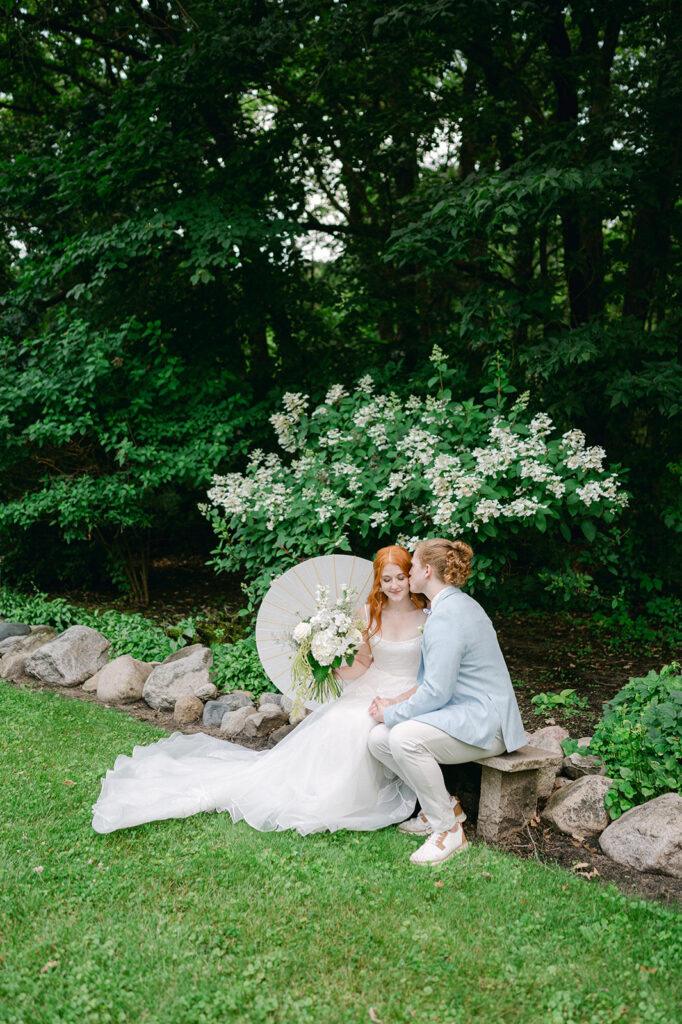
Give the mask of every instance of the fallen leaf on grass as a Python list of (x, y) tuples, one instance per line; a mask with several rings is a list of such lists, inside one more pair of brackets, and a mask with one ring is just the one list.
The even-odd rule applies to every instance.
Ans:
[(444, 886), (444, 882), (443, 880), (439, 880), (434, 883), (435, 887), (439, 888)]
[(600, 877), (599, 873), (596, 867), (592, 867), (588, 862), (581, 862), (573, 865), (573, 871), (582, 877), (589, 879), (593, 877)]
[(74, 780), (69, 779), (65, 779), (63, 784), (69, 786), (73, 786), (76, 784)]
[(377, 1015), (376, 1011), (374, 1007), (370, 1006), (368, 1010), (369, 1017), (373, 1024), (382, 1024), (381, 1019)]
[(47, 973), (47, 971), (54, 968), (58, 966), (60, 961), (58, 960), (49, 960), (40, 970), (40, 975)]

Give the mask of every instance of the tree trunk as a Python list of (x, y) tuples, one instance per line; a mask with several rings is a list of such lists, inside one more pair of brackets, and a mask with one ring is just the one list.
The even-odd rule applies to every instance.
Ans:
[[(562, 10), (557, 7), (545, 26), (545, 42), (553, 60), (553, 79), (556, 98), (555, 118), (557, 122), (578, 128), (580, 105), (578, 89), (580, 77), (576, 67), (578, 60), (584, 69), (582, 80), (588, 91), (590, 123), (604, 116), (609, 100), (610, 72), (619, 33), (620, 21), (609, 15), (601, 27), (595, 23), (591, 8), (573, 12), (580, 27), (580, 41), (574, 53)], [(590, 201), (583, 196), (579, 201), (566, 200), (561, 216), (564, 264), (569, 299), (571, 327), (576, 327), (601, 314), (604, 308), (603, 213), (601, 201), (594, 197)], [(601, 129), (590, 134), (589, 127), (581, 131), (589, 136), (576, 153), (581, 163), (608, 154), (610, 140)], [(600, 28), (603, 28), (604, 45), (600, 46)]]

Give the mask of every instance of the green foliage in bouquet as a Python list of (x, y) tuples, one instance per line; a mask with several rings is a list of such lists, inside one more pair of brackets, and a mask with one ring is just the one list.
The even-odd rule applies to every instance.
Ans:
[(351, 667), (362, 640), (362, 623), (356, 620), (356, 608), (357, 594), (343, 584), (340, 598), (334, 604), (330, 604), (330, 592), (327, 586), (319, 585), (315, 593), (316, 611), (312, 616), (301, 621), (292, 632), (292, 638), (296, 651), (291, 667), (291, 679), (298, 698), (304, 702), (310, 699), (321, 702), (339, 697), (343, 691), (343, 681), (337, 678), (335, 672), (344, 662)]
[(682, 787), (682, 666), (675, 662), (656, 672), (652, 670), (645, 678), (632, 678), (613, 699), (604, 705), (604, 714), (597, 727), (589, 747), (580, 751), (598, 755), (605, 764), (608, 776), (614, 780), (604, 802), (610, 815), (614, 819), (632, 807), (667, 792), (678, 792)]
[(586, 446), (583, 432), (571, 429), (556, 437), (550, 416), (528, 412), (529, 394), (516, 397), (498, 362), (480, 400), (456, 398), (450, 382), (456, 377), (436, 345), (431, 356), (431, 375), (424, 384), (414, 380), (412, 393), (379, 392), (373, 376), (363, 376), (352, 390), (334, 384), (321, 404), (311, 410), (307, 394), (284, 394), (283, 409), (270, 417), (283, 454), (252, 451), (245, 472), (214, 477), (204, 509), (219, 539), (214, 561), (217, 570), (243, 571), (252, 600), (262, 597), (272, 577), (300, 559), (339, 549), (369, 554), (386, 543), (400, 543), (410, 548), (427, 536), (464, 537), (476, 545), (475, 587), (493, 587), (524, 546), (536, 545), (541, 536), (553, 534), (558, 542), (593, 543), (600, 527), (610, 523), (628, 501), (616, 466), (606, 470), (604, 449)]
[[(329, 697), (335, 699), (339, 697), (343, 690), (343, 683), (335, 676), (334, 669), (339, 668), (344, 660), (340, 657), (335, 658), (331, 665), (322, 665), (317, 662), (312, 654), (311, 647), (311, 638), (307, 637), (301, 644), (291, 664), (291, 679), (296, 691), (307, 699), (315, 699), (323, 702)], [(348, 663), (352, 664), (354, 658), (349, 656)]]

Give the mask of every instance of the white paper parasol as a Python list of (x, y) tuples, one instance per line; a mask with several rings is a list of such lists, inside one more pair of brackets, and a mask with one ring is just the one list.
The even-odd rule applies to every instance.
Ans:
[[(295, 646), (289, 635), (300, 621), (314, 614), (316, 610), (315, 591), (320, 584), (328, 586), (330, 604), (342, 597), (341, 590), (344, 584), (355, 593), (358, 611), (366, 602), (372, 582), (373, 564), (369, 560), (342, 553), (312, 558), (299, 564), (274, 580), (259, 609), (256, 626), (256, 641), (260, 659), (267, 674), (278, 689), (292, 700), (296, 700), (290, 674), (291, 664), (296, 652)], [(307, 708), (319, 707), (321, 702), (310, 700), (304, 703)]]

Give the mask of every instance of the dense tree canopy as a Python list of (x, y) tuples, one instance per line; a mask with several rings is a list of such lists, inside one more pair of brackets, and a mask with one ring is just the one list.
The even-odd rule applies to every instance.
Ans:
[[(624, 573), (639, 563), (672, 582), (681, 533), (679, 428), (682, 378), (679, 356), (682, 29), (676, 5), (666, 0), (556, 3), (455, 0), (322, 2), (318, 0), (123, 0), (114, 3), (32, 0), (1, 5), (0, 22), (0, 283), (4, 292), (1, 364), (18, 390), (30, 360), (68, 351), (83, 363), (115, 337), (110, 356), (147, 365), (146, 330), (153, 326), (184, 383), (175, 409), (180, 423), (184, 406), (216, 408), (216, 391), (257, 403), (281, 386), (314, 392), (393, 359), (409, 375), (438, 343), (458, 369), (462, 397), (478, 392), (491, 359), (504, 359), (512, 382), (559, 423), (577, 425), (631, 471), (632, 509), (621, 547)], [(42, 458), (47, 431), (30, 430), (31, 414), (6, 388), (1, 415), (12, 442), (0, 468), (8, 503), (54, 490), (55, 479), (110, 479), (106, 458), (74, 464), (73, 448), (107, 450), (105, 415), (86, 423), (65, 400), (53, 418), (49, 460)], [(229, 469), (243, 437), (237, 406), (219, 406), (225, 425), (214, 469)], [(172, 403), (165, 403), (164, 458), (187, 443), (187, 432), (169, 427)], [(1, 526), (8, 545), (29, 525), (7, 511)], [(101, 494), (80, 525), (87, 535), (101, 525)], [(256, 403), (249, 423), (252, 438), (268, 438)], [(90, 404), (109, 399), (106, 384), (91, 391)], [(42, 521), (64, 527), (47, 502)], [(149, 391), (164, 389), (160, 374), (150, 372)], [(135, 508), (161, 507), (138, 494)]]

